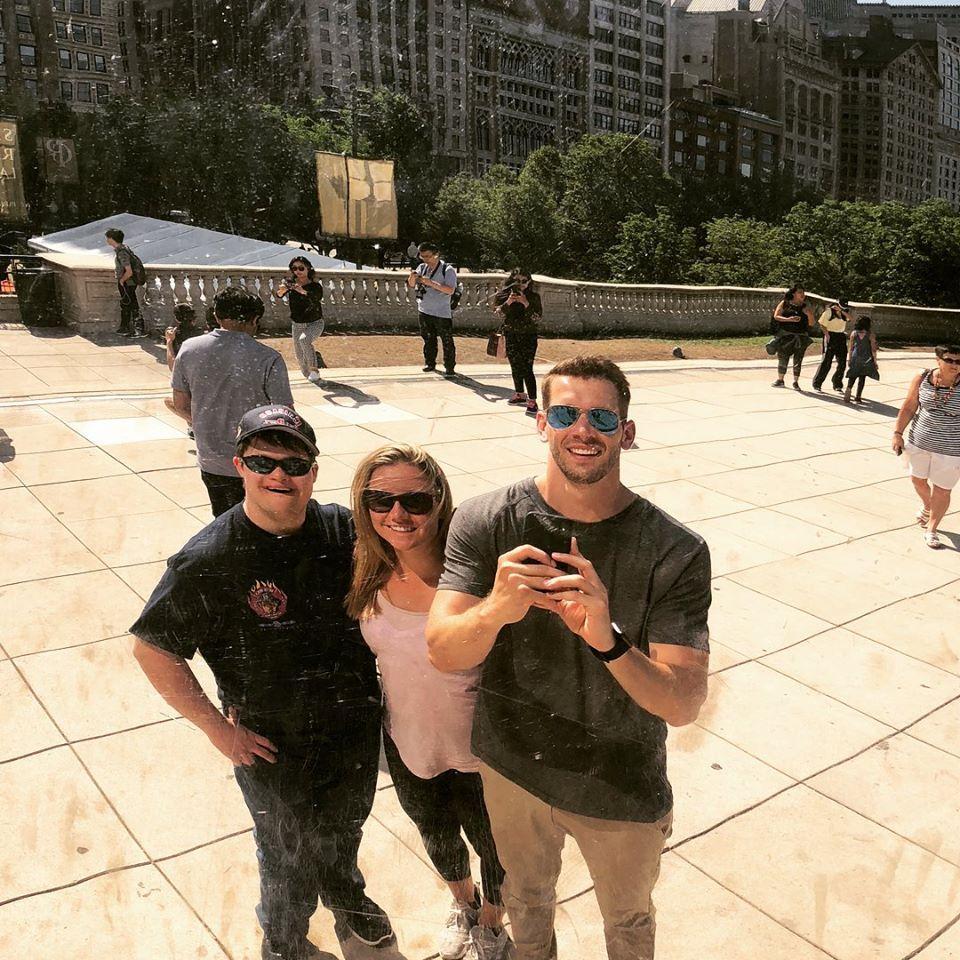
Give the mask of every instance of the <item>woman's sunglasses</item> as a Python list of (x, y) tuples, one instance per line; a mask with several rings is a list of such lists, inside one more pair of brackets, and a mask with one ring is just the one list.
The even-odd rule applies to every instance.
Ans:
[(575, 425), (582, 414), (586, 414), (588, 424), (598, 432), (608, 435), (615, 433), (623, 421), (617, 412), (603, 408), (593, 408), (585, 410), (581, 408), (569, 405), (551, 405), (546, 412), (546, 421), (553, 429), (562, 430), (567, 429)]
[(296, 265), (291, 269), (295, 272), (307, 272), (308, 267), (301, 265)]
[(313, 465), (313, 461), (299, 457), (289, 457), (281, 459), (275, 459), (271, 457), (258, 455), (240, 457), (245, 466), (253, 472), (262, 475), (269, 475), (279, 466), (289, 477), (300, 477), (306, 475)]
[(390, 512), (398, 502), (405, 512), (411, 515), (425, 515), (433, 509), (435, 498), (433, 494), (428, 492), (414, 492), (398, 494), (393, 494), (383, 491), (368, 489), (362, 493), (362, 504), (373, 513), (385, 514)]
[(960, 358), (954, 357), (945, 357), (938, 358), (943, 362), (949, 364), (949, 365), (960, 366)]

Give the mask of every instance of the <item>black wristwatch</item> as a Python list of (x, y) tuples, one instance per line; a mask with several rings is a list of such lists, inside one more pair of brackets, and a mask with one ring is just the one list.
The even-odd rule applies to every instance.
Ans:
[(617, 624), (612, 622), (611, 627), (614, 640), (614, 645), (609, 651), (599, 651), (591, 646), (589, 648), (594, 657), (603, 662), (608, 663), (618, 659), (630, 650), (631, 646), (626, 640), (621, 630)]

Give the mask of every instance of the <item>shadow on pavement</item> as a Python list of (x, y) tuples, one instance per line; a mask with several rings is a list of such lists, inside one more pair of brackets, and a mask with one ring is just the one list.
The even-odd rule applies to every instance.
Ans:
[(379, 398), (356, 387), (333, 380), (321, 378), (315, 385), (324, 391), (324, 399), (337, 406), (357, 408), (361, 406), (380, 404)]
[(456, 374), (449, 378), (448, 382), (463, 386), (487, 402), (494, 403), (512, 396), (514, 392), (511, 388), (489, 385), (468, 376), (460, 374)]
[(16, 456), (16, 451), (11, 437), (0, 427), (0, 463), (12, 462)]

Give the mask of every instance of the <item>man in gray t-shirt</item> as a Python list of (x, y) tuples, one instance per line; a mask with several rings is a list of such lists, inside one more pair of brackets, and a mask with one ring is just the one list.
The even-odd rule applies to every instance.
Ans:
[(452, 319), (451, 298), (456, 289), (458, 281), (455, 269), (440, 259), (439, 249), (434, 243), (420, 243), (418, 249), (422, 262), (410, 271), (407, 282), (409, 288), (416, 288), (417, 294), (420, 333), (423, 340), (424, 372), (435, 371), (438, 348), (438, 337), (443, 348), (444, 375), (449, 377), (455, 374), (456, 352), (452, 331)]
[(293, 401), (286, 368), (280, 353), (252, 338), (263, 308), (259, 298), (238, 287), (227, 287), (215, 296), (213, 306), (220, 328), (189, 340), (182, 345), (173, 368), (171, 409), (192, 424), (197, 446), (198, 464), (209, 495), (213, 513), (216, 517), (244, 499), (243, 483), (233, 463), (238, 424), (245, 413), (256, 407), (274, 403), (292, 405)]
[(707, 613), (711, 598), (709, 549), (701, 538), (621, 484), (619, 454), (633, 445), (635, 426), (627, 417), (630, 391), (625, 377), (612, 361), (582, 356), (556, 365), (543, 383), (544, 410), (538, 414), (538, 430), (550, 449), (545, 474), (466, 501), (455, 513), (447, 537), (445, 567), (429, 617), (427, 639), (433, 665), (446, 672), (482, 666), (472, 737), (499, 857), (505, 869), (504, 899), (519, 960), (555, 959), (556, 883), (565, 836), (574, 837), (589, 868), (603, 918), (608, 960), (653, 960), (655, 927), (652, 894), (672, 816), (672, 796), (666, 769), (666, 726), (693, 723), (706, 696), (708, 663)]
[(134, 270), (132, 251), (124, 244), (124, 232), (114, 227), (105, 232), (107, 244), (115, 251), (115, 274), (120, 298), (121, 322), (116, 332), (122, 336), (138, 338), (145, 336), (143, 319), (137, 294), (137, 281)]

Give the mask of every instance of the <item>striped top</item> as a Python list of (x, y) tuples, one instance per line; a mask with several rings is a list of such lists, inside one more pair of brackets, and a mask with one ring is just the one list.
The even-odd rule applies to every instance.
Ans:
[(917, 448), (942, 455), (960, 457), (960, 379), (951, 393), (947, 387), (934, 388), (931, 371), (926, 373), (921, 382), (919, 392), (919, 407), (909, 427), (907, 439), (910, 444)]

